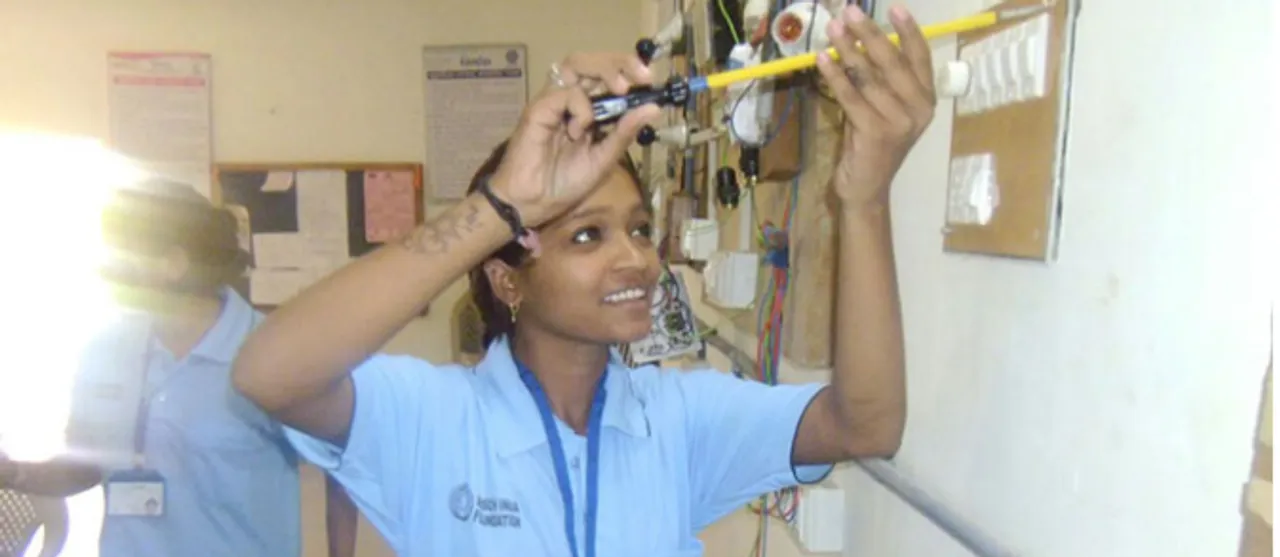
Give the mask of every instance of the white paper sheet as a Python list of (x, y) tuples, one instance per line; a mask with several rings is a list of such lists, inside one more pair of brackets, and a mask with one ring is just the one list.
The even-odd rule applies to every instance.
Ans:
[(109, 89), (108, 93), (109, 137), (112, 147), (155, 175), (190, 184), (207, 197), (211, 192), (212, 135), (210, 90), (211, 58), (208, 54), (178, 53), (131, 53), (121, 52), (108, 55)]
[(312, 267), (325, 267), (344, 262), (349, 258), (346, 173), (341, 171), (307, 171), (297, 173), (296, 179), (299, 234), (304, 237), (303, 242), (314, 261)]
[(266, 192), (283, 192), (289, 190), (294, 184), (294, 172), (281, 171), (277, 172), (269, 172), (261, 191)]
[(473, 174), (498, 143), (507, 138), (519, 118), (528, 98), (526, 48), (522, 45), (496, 45), (492, 46), (466, 46), (426, 47), (423, 53), (425, 80), (427, 146), (427, 179), (435, 199), (462, 199)]
[(264, 269), (307, 269), (313, 266), (315, 261), (305, 241), (305, 235), (294, 233), (262, 233), (253, 235), (253, 253), (256, 267)]

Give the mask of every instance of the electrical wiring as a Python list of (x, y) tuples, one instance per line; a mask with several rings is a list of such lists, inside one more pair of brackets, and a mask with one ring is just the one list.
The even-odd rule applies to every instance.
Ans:
[[(797, 94), (796, 88), (793, 88), (788, 94), (788, 99), (781, 112), (778, 124), (773, 126), (759, 146), (762, 147), (766, 146), (785, 128), (792, 111), (792, 106)], [(723, 118), (733, 136), (739, 137), (734, 122), (735, 116), (743, 101), (754, 86), (755, 87), (759, 80), (751, 80), (734, 102), (730, 109), (728, 114)]]
[[(757, 380), (770, 385), (777, 385), (782, 357), (783, 311), (791, 275), (788, 254), (768, 253), (780, 248), (768, 242), (769, 235), (774, 232), (768, 222), (760, 222), (756, 214), (757, 237), (766, 251), (767, 281), (757, 308)], [(794, 522), (800, 499), (798, 488), (791, 488), (762, 496), (757, 504), (747, 508), (759, 516), (756, 540), (751, 553), (756, 557), (766, 557), (767, 552), (770, 518), (777, 518), (789, 524)], [(786, 200), (779, 232), (789, 234), (793, 215), (798, 202), (799, 174), (791, 180), (791, 191)], [(788, 92), (788, 99), (773, 133), (766, 136), (766, 145), (784, 128), (795, 104), (801, 104), (800, 110), (804, 110), (804, 100), (797, 87)], [(805, 118), (800, 118), (800, 153), (805, 153)], [(730, 111), (728, 122), (732, 126), (733, 116), (738, 108), (736, 104)], [(783, 0), (778, 1), (779, 12), (784, 6)], [(747, 87), (756, 86), (754, 80)]]
[(733, 40), (734, 44), (739, 44), (741, 41), (738, 33), (734, 25), (733, 20), (723, 0), (716, 0), (717, 5), (722, 16), (724, 17), (726, 26), (728, 29)]
[[(782, 307), (791, 276), (791, 266), (789, 262), (783, 266), (767, 263), (772, 266), (762, 297), (757, 316), (759, 379), (768, 384), (776, 384), (781, 360), (781, 331), (783, 322)], [(777, 518), (789, 524), (794, 524), (801, 501), (801, 491), (795, 487), (762, 496), (757, 504), (748, 506), (751, 511), (759, 516), (759, 524), (752, 555), (756, 557), (766, 557), (770, 518)], [(798, 205), (799, 178), (803, 170), (790, 182), (791, 190), (785, 205), (780, 230), (790, 238), (792, 218)], [(805, 118), (800, 118), (800, 151), (802, 158), (807, 152), (807, 127)], [(859, 0), (858, 5), (867, 14), (874, 14), (874, 0)], [(758, 235), (763, 245), (768, 232), (766, 223), (760, 223)], [(801, 111), (808, 110), (807, 95), (799, 97)], [(819, 86), (812, 88), (818, 95), (835, 100)], [(813, 28), (809, 28), (807, 42), (811, 46)], [(813, 9), (816, 14), (817, 4), (814, 0)], [(779, 0), (779, 8), (783, 7), (783, 0)]]
[[(791, 238), (792, 226), (799, 203), (800, 176), (805, 172), (803, 167), (790, 182), (788, 195), (781, 199), (783, 208), (776, 224), (762, 218), (757, 188), (761, 185), (753, 181), (743, 192), (752, 197), (751, 229), (755, 240), (765, 253), (762, 261), (764, 284), (758, 295), (755, 309), (757, 346), (755, 370), (735, 369), (735, 374), (755, 380), (767, 385), (778, 385), (781, 376), (785, 301), (793, 278), (786, 242), (778, 242), (779, 237)], [(771, 523), (775, 519), (794, 526), (802, 500), (802, 492), (798, 486), (763, 495), (746, 507), (759, 519), (751, 556), (766, 557)], [(804, 114), (812, 108), (811, 90), (818, 96), (834, 101), (833, 97), (816, 78), (813, 87), (792, 87), (781, 110), (776, 113), (776, 124), (770, 125), (758, 147), (767, 146), (786, 128), (793, 113)], [(762, 85), (758, 80), (751, 80), (737, 95), (727, 92), (720, 106), (728, 108), (723, 119), (732, 137), (740, 137), (735, 128), (735, 117), (749, 94)], [(724, 0), (716, 0), (716, 5), (735, 44), (741, 44), (742, 35), (730, 15)], [(799, 150), (803, 158), (808, 152), (808, 118), (799, 117)], [(709, 153), (708, 160), (718, 160), (725, 166), (729, 155), (727, 145), (717, 146), (719, 153)], [(775, 15), (797, 0), (774, 0), (775, 6), (771, 15)], [(809, 25), (806, 37), (806, 50), (812, 50), (815, 29)], [(857, 4), (870, 14), (875, 2), (868, 0), (858, 0)], [(812, 4), (809, 21), (815, 21), (818, 8), (817, 0), (810, 0)]]

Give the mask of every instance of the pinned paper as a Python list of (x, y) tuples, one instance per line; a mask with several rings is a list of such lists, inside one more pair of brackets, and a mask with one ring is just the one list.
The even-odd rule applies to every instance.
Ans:
[(417, 200), (414, 174), (406, 171), (367, 171), (364, 177), (364, 195), (365, 235), (368, 242), (377, 243), (395, 240), (411, 232), (417, 223)]
[(257, 268), (264, 269), (306, 269), (311, 266), (315, 258), (310, 252), (305, 236), (295, 233), (261, 233), (252, 235), (253, 251)]
[(268, 173), (264, 184), (260, 190), (264, 192), (281, 192), (286, 191), (293, 187), (295, 180), (294, 172), (289, 171), (281, 171), (277, 172), (272, 172)]

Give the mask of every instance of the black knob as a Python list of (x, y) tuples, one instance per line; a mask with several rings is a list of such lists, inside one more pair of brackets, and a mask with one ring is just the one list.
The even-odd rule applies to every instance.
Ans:
[(637, 142), (642, 146), (650, 146), (657, 138), (657, 134), (655, 129), (652, 126), (646, 125), (639, 130), (637, 137)]
[(646, 38), (638, 40), (635, 46), (636, 52), (638, 56), (645, 65), (648, 65), (656, 54), (658, 49), (658, 46), (652, 39)]
[(721, 205), (730, 208), (736, 208), (739, 202), (741, 190), (738, 184), (736, 174), (732, 168), (725, 166), (718, 169), (716, 173), (716, 183), (717, 187), (716, 196)]
[(754, 180), (759, 178), (760, 168), (760, 152), (758, 147), (750, 146), (744, 146), (741, 150), (739, 163), (741, 171), (748, 180)]

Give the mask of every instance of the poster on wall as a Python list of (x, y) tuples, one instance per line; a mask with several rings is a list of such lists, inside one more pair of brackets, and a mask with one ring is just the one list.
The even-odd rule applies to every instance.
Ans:
[(211, 192), (212, 135), (211, 100), (211, 58), (209, 54), (186, 53), (113, 52), (108, 54), (108, 78), (109, 143), (114, 150), (133, 159), (146, 170), (162, 177), (191, 184), (207, 197)]
[(504, 45), (428, 46), (423, 51), (425, 81), (426, 175), (434, 200), (457, 200), (464, 197), (472, 175), (497, 144), (509, 136), (528, 99), (527, 48), (520, 44)]

